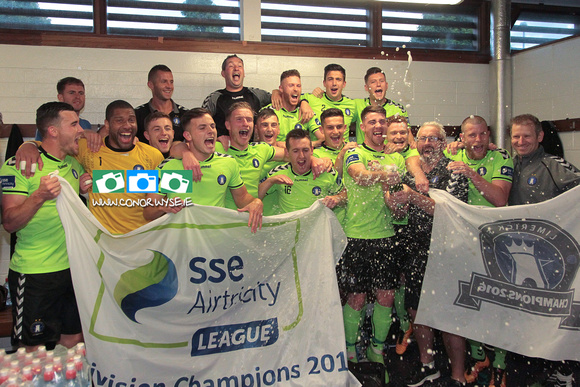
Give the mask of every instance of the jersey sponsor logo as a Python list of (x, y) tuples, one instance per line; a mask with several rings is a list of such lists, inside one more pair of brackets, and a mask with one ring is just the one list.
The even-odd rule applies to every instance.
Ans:
[(317, 196), (321, 195), (322, 191), (320, 187), (316, 186), (312, 188), (312, 194), (316, 196)]
[(143, 170), (146, 168), (142, 165), (138, 164), (134, 166), (133, 169), (134, 170)]
[(126, 193), (157, 193), (158, 185), (158, 172), (155, 170), (129, 170), (126, 172), (127, 186)]
[(242, 95), (238, 95), (240, 96), (231, 96), (231, 100), (235, 100), (242, 99), (245, 97)]
[(294, 128), (295, 129), (303, 129), (302, 125), (299, 123), (297, 123)]
[(78, 172), (74, 169), (72, 169), (72, 173), (74, 178), (77, 179), (78, 179)]
[(532, 186), (537, 184), (538, 180), (536, 176), (531, 176), (533, 177), (528, 178), (527, 183)]
[(68, 162), (67, 164), (66, 162), (58, 166), (58, 169), (64, 169), (68, 167)]
[(348, 116), (352, 115), (351, 114), (351, 110), (348, 108), (347, 107), (344, 111), (344, 113)]
[(227, 179), (225, 175), (221, 174), (217, 177), (217, 181), (219, 185), (224, 185), (226, 183)]
[(479, 229), (482, 259), (486, 274), (472, 273), (470, 282), (459, 281), (460, 292), (455, 301), (455, 305), (477, 310), (481, 307), (482, 302), (488, 302), (532, 314), (553, 317), (563, 318), (560, 324), (560, 329), (580, 329), (579, 322), (573, 322), (577, 307), (573, 301), (575, 289), (571, 289), (580, 263), (580, 245), (568, 232), (551, 222), (544, 220), (508, 219), (482, 224)]
[(358, 154), (354, 153), (347, 157), (346, 162), (347, 165), (353, 162), (361, 160)]
[(252, 161), (252, 166), (253, 164), (254, 168), (259, 168), (260, 164), (259, 160), (255, 158)]
[(15, 188), (16, 184), (15, 183), (15, 176), (0, 176), (0, 182), (2, 189), (10, 189)]
[(501, 175), (511, 177), (513, 176), (513, 168), (507, 166), (503, 166), (502, 168), (501, 166), (500, 173)]
[(477, 173), (481, 176), (485, 176), (487, 174), (487, 170), (486, 168), (482, 166), (477, 169)]

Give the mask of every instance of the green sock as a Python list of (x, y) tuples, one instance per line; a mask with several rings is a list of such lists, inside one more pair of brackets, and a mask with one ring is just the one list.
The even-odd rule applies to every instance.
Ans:
[(408, 330), (410, 326), (410, 322), (408, 318), (407, 313), (405, 309), (405, 286), (403, 283), (399, 288), (395, 290), (394, 303), (397, 315), (400, 321), (400, 328), (404, 333)]
[(347, 345), (354, 346), (358, 340), (359, 334), (359, 325), (361, 318), (362, 311), (357, 311), (353, 309), (350, 305), (346, 304), (343, 308), (343, 316), (345, 332), (345, 337)]
[(485, 358), (485, 352), (480, 342), (475, 341), (470, 339), (468, 339), (469, 344), (471, 348), (471, 354), (472, 358), (479, 361), (483, 361)]
[(385, 307), (375, 302), (374, 307), (372, 319), (372, 335), (373, 339), (372, 342), (373, 346), (377, 347), (380, 345), (382, 351), (382, 346), (386, 339), (392, 323), (392, 316), (391, 318), (392, 311), (392, 307)]
[(495, 358), (494, 356), (493, 366), (494, 368), (505, 369), (506, 367), (505, 360), (507, 351), (506, 350), (495, 347), (494, 350)]

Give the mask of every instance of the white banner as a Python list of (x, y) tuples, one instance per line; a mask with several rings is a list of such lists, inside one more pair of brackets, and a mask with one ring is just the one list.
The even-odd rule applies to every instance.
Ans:
[(580, 289), (580, 279), (577, 274), (580, 257), (580, 214), (576, 204), (580, 202), (580, 187), (551, 200), (532, 205), (495, 208), (467, 205), (443, 191), (433, 190), (432, 195), (436, 202), (435, 216), (429, 258), (416, 322), (522, 354), (554, 360), (580, 360), (580, 294), (575, 294), (576, 289)]
[(72, 273), (88, 351), (87, 356), (93, 368), (93, 383), (97, 386), (241, 386), (356, 386), (360, 385), (348, 371), (341, 309), (335, 274), (335, 265), (346, 244), (346, 238), (335, 216), (318, 202), (306, 210), (265, 219), (263, 229), (254, 235), (247, 226), (248, 215), (221, 208), (198, 206), (186, 208), (177, 214), (163, 217), (123, 236), (111, 236), (80, 202), (68, 185), (56, 201), (66, 233)]

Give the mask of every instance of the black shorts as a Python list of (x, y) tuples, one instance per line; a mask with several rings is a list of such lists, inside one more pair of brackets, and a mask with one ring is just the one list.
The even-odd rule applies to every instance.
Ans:
[(393, 238), (371, 239), (362, 239), (348, 238), (348, 243), (337, 270), (339, 285), (344, 293), (362, 293), (371, 294), (378, 289), (385, 290), (396, 289), (399, 277), (399, 269), (395, 255), (395, 244)]
[(405, 307), (417, 310), (422, 290), (422, 286), (425, 273), (428, 256), (426, 250), (417, 255), (405, 269), (404, 271), (405, 277)]
[(9, 270), (9, 284), (13, 306), (12, 312), (14, 327), (14, 338), (26, 346), (33, 346), (58, 341), (61, 334), (77, 334), (82, 332), (80, 320), (70, 272), (70, 268), (59, 272), (39, 274), (24, 274)]

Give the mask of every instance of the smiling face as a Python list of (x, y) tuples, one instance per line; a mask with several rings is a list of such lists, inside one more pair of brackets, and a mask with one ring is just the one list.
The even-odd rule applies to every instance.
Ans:
[(217, 136), (217, 132), (213, 118), (209, 114), (205, 114), (200, 117), (195, 118), (188, 122), (185, 128), (184, 136), (188, 143), (190, 149), (198, 161), (202, 161), (207, 159), (215, 152), (215, 143)]
[(396, 152), (400, 152), (404, 150), (408, 145), (408, 128), (406, 123), (398, 123), (393, 123), (387, 127), (387, 141), (395, 146)]
[(344, 143), (344, 133), (346, 129), (344, 122), (344, 118), (339, 116), (326, 117), (322, 123), (322, 131), (325, 137), (324, 141), (326, 145), (334, 149), (341, 149)]
[(72, 111), (62, 111), (59, 113), (60, 123), (56, 126), (57, 130), (58, 142), (61, 154), (56, 156), (60, 158), (65, 155), (77, 155), (79, 150), (79, 146), (78, 142), (84, 132), (82, 128), (78, 123), (78, 115)]
[(385, 137), (382, 137), (386, 134), (387, 128), (387, 121), (385, 115), (380, 113), (371, 112), (366, 115), (363, 122), (361, 126), (365, 134), (365, 139), (364, 143), (371, 148), (378, 151), (382, 151), (384, 146)]
[(531, 154), (538, 149), (540, 143), (543, 139), (544, 135), (544, 131), (540, 131), (537, 135), (533, 124), (513, 124), (511, 131), (511, 143), (514, 150), (521, 156), (526, 156)]
[(172, 145), (174, 137), (174, 132), (172, 123), (169, 118), (162, 117), (157, 119), (152, 120), (148, 125), (144, 133), (145, 138), (148, 140), (150, 145), (157, 149), (164, 154), (168, 154)]
[(311, 168), (311, 161), (313, 150), (311, 142), (309, 138), (302, 138), (298, 139), (294, 138), (289, 138), (289, 144), (288, 151), (290, 162), (295, 173), (301, 175), (307, 173)]
[(242, 150), (246, 149), (252, 137), (253, 131), (253, 113), (251, 110), (244, 108), (239, 108), (230, 113), (230, 117), (225, 121), (225, 125), (230, 134), (231, 145), (236, 148)]
[(224, 77), (226, 84), (226, 90), (234, 92), (239, 91), (243, 88), (243, 83), (245, 75), (243, 63), (241, 59), (236, 57), (233, 57), (227, 60), (225, 68), (221, 73), (222, 77)]
[(339, 101), (342, 97), (342, 92), (346, 84), (345, 77), (341, 71), (329, 71), (324, 79), (323, 84), (326, 90), (326, 94), (328, 98), (334, 101)]
[(85, 88), (80, 84), (67, 84), (64, 88), (62, 94), (58, 94), (57, 97), (60, 102), (64, 102), (70, 104), (77, 113), (77, 114), (84, 108), (85, 104)]
[(148, 82), (148, 87), (151, 89), (153, 97), (161, 101), (166, 101), (171, 100), (174, 89), (174, 81), (173, 77), (172, 72), (162, 71), (157, 71), (154, 76), (152, 80)]
[(427, 162), (433, 159), (439, 158), (443, 156), (443, 150), (446, 144), (444, 139), (440, 138), (440, 132), (438, 128), (431, 126), (423, 126), (417, 136), (417, 149), (419, 153), (423, 160)]
[(384, 99), (388, 88), (388, 84), (385, 77), (384, 73), (376, 73), (369, 76), (367, 80), (365, 85), (365, 89), (369, 94), (370, 98), (379, 101)]
[(490, 137), (490, 134), (486, 124), (475, 124), (467, 123), (464, 130), (461, 134), (461, 139), (465, 146), (465, 150), (469, 158), (473, 160), (479, 160), (484, 158), (487, 154)]
[(275, 147), (277, 137), (280, 132), (279, 123), (278, 119), (276, 115), (271, 116), (266, 118), (258, 118), (258, 119), (255, 125), (255, 130), (258, 136), (258, 141), (267, 143)]
[(134, 110), (130, 108), (117, 108), (112, 113), (110, 120), (104, 120), (109, 129), (109, 141), (111, 146), (117, 149), (128, 150), (132, 148), (137, 129), (137, 123)]
[(299, 103), (301, 95), (301, 81), (300, 77), (296, 76), (289, 76), (282, 80), (281, 84), (279, 89), (282, 94), (283, 105), (286, 109), (290, 111), (295, 110)]

